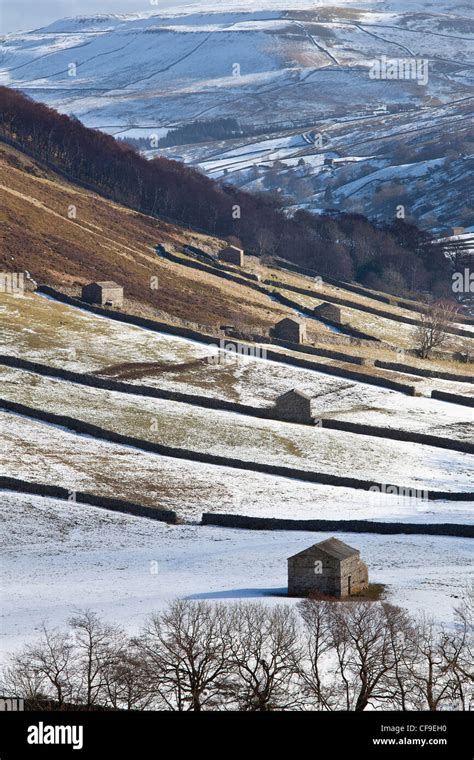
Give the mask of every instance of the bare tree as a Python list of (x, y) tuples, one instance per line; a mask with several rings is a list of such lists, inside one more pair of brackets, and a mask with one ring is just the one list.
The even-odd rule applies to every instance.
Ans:
[(146, 663), (137, 648), (130, 645), (116, 653), (114, 657), (105, 665), (103, 675), (105, 685), (104, 690), (107, 696), (107, 704), (114, 709), (137, 710), (145, 710), (153, 707), (153, 692), (148, 673)]
[(328, 671), (326, 656), (334, 650), (334, 644), (330, 620), (330, 613), (329, 606), (333, 602), (309, 598), (299, 603), (298, 608), (304, 623), (304, 632), (303, 637), (304, 653), (299, 664), (299, 672), (304, 693), (316, 710), (334, 710), (337, 704), (333, 678), (325, 679), (325, 675)]
[(350, 655), (343, 664), (344, 672), (340, 671), (345, 683), (350, 684), (352, 695), (352, 703), (351, 708), (357, 712), (364, 710), (371, 704), (389, 699), (390, 692), (387, 688), (386, 677), (393, 667), (393, 662), (386, 632), (386, 620), (385, 607), (381, 604), (363, 601), (359, 602), (351, 602), (332, 606), (333, 632), (336, 644), (341, 640), (347, 647)]
[(119, 658), (126, 641), (123, 631), (119, 628), (101, 621), (97, 614), (88, 609), (72, 617), (69, 621), (73, 636), (76, 691), (74, 701), (89, 708), (99, 704), (103, 705), (107, 702), (106, 674), (110, 667)]
[(291, 709), (299, 703), (299, 690), (296, 685), (298, 670), (299, 650), (297, 619), (293, 610), (283, 605), (270, 608), (264, 606), (260, 603), (239, 603), (231, 609), (231, 620), (229, 644), (230, 655), (235, 677), (232, 684), (238, 709), (248, 711), (265, 711)]
[(32, 667), (28, 652), (23, 649), (18, 652), (11, 655), (8, 662), (3, 670), (0, 685), (2, 693), (6, 696), (16, 697), (20, 696), (26, 700), (32, 709), (42, 709), (42, 706), (49, 697), (47, 693), (47, 686), (45, 677)]
[(264, 257), (270, 257), (274, 256), (278, 248), (279, 242), (279, 237), (272, 229), (262, 226), (257, 229), (256, 236), (256, 243), (259, 256)]
[(51, 631), (44, 624), (43, 629), (43, 638), (39, 643), (30, 647), (28, 652), (32, 669), (43, 676), (49, 687), (48, 689), (60, 710), (64, 705), (71, 698), (73, 687), (72, 683), (73, 671), (72, 644), (70, 634), (56, 631)]
[(137, 647), (146, 659), (149, 677), (154, 693), (168, 709), (183, 711), (191, 710), (200, 711), (214, 707), (218, 708), (226, 689), (226, 681), (229, 671), (229, 662), (226, 650), (226, 640), (228, 636), (228, 626), (226, 608), (222, 605), (184, 600), (173, 601), (164, 613), (154, 615), (148, 620), (143, 634), (137, 641)]
[(373, 706), (379, 708), (383, 705), (395, 706), (404, 703), (406, 708), (406, 695), (401, 699), (400, 689), (407, 672), (404, 657), (409, 655), (405, 647), (410, 630), (409, 617), (400, 609), (390, 604), (351, 600), (343, 603), (330, 603), (326, 608), (326, 612), (333, 650), (333, 654), (329, 659), (336, 663), (330, 668), (332, 688), (328, 702), (335, 709), (353, 710), (359, 712)]
[(13, 655), (4, 670), (0, 687), (6, 695), (25, 697), (33, 707), (44, 709), (67, 709), (70, 705), (133, 710), (160, 708), (185, 711), (232, 709), (255, 711), (302, 709), (363, 711), (368, 708), (413, 710), (468, 709), (473, 679), (472, 601), (469, 596), (456, 611), (455, 627), (443, 628), (424, 616), (414, 620), (402, 609), (386, 603), (357, 600), (343, 601), (307, 599), (298, 604), (302, 625), (293, 608), (286, 605), (269, 606), (243, 602), (229, 606), (184, 600), (174, 601), (165, 611), (151, 616), (138, 640), (130, 642), (120, 628), (103, 623), (94, 612), (86, 611), (72, 617), (66, 631), (50, 630), (44, 625), (41, 638)]
[(73, 664), (72, 641), (69, 633), (50, 629), (43, 624), (41, 638), (33, 644), (26, 644), (21, 651), (12, 658), (4, 673), (3, 686), (11, 693), (20, 694), (38, 707), (41, 702), (44, 709), (49, 701), (54, 709), (61, 709), (70, 701), (73, 690)]
[(391, 699), (393, 703), (393, 708), (405, 711), (410, 709), (410, 695), (413, 685), (410, 675), (416, 654), (414, 643), (413, 621), (406, 611), (391, 605), (384, 605), (386, 621), (387, 644), (393, 663), (393, 667), (386, 675), (386, 682), (391, 690)]
[(327, 609), (330, 614), (330, 626), (334, 652), (336, 656), (335, 664), (331, 670), (330, 676), (334, 684), (336, 700), (336, 709), (349, 711), (353, 709), (353, 696), (355, 688), (352, 675), (349, 670), (352, 654), (349, 636), (342, 615), (335, 614), (337, 610), (334, 608)]
[(440, 647), (443, 656), (451, 679), (451, 709), (469, 710), (472, 705), (472, 699), (474, 676), (473, 601), (472, 591), (455, 611), (455, 630), (442, 630), (441, 634)]
[(407, 671), (404, 658), (409, 656), (408, 642), (410, 627), (409, 616), (401, 609), (388, 604), (363, 601), (337, 602), (326, 600), (308, 599), (298, 605), (306, 628), (306, 656), (303, 660), (301, 677), (306, 691), (313, 698), (317, 709), (330, 710), (340, 709), (362, 711), (372, 704), (378, 707), (383, 703), (400, 706), (406, 710)]
[(421, 710), (437, 711), (444, 706), (450, 706), (452, 695), (452, 684), (449, 665), (444, 652), (440, 632), (433, 620), (425, 616), (420, 616), (413, 630), (415, 655), (410, 671), (410, 675), (413, 685), (411, 691), (412, 709)]
[(457, 311), (456, 305), (448, 302), (428, 302), (423, 310), (418, 316), (419, 323), (415, 330), (415, 334), (416, 348), (421, 358), (428, 358), (434, 349), (443, 347), (446, 343), (448, 336), (446, 331), (450, 324), (455, 318)]

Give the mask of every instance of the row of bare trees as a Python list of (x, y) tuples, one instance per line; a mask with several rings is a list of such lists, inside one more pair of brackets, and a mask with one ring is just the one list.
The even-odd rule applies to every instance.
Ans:
[(284, 604), (269, 606), (254, 602), (226, 604), (181, 600), (171, 603), (165, 611), (151, 615), (138, 635), (130, 639), (121, 628), (105, 623), (90, 610), (74, 615), (65, 631), (43, 629), (40, 640), (13, 654), (4, 670), (2, 688), (6, 694), (25, 697), (31, 705), (44, 709), (66, 709), (72, 706), (94, 709), (205, 711), (214, 710), (271, 711), (279, 710), (362, 711), (368, 708), (410, 710), (470, 709), (473, 675), (472, 607), (467, 603), (457, 610), (455, 626), (441, 628), (425, 617), (413, 618), (404, 610), (383, 602), (354, 601), (342, 602), (306, 599), (294, 607)]

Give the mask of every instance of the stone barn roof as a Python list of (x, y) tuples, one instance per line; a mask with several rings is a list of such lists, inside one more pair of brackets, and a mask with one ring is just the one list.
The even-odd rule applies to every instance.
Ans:
[(244, 253), (244, 249), (241, 248), (234, 245), (227, 245), (218, 253), (221, 253), (225, 251), (231, 251), (239, 253)]
[(354, 548), (334, 537), (332, 537), (307, 548), (289, 558), (290, 560), (294, 557), (301, 556), (311, 551), (316, 548), (333, 558), (340, 561), (344, 560), (354, 555), (359, 554), (359, 550)]
[(122, 286), (113, 281), (96, 281), (88, 284), (93, 284), (105, 289), (114, 288), (121, 288)]
[(300, 320), (289, 317), (285, 317), (280, 320), (276, 323), (276, 325), (289, 324), (289, 323), (298, 325), (302, 326), (304, 323)]
[(277, 401), (291, 397), (295, 395), (306, 400), (310, 401), (314, 398), (309, 394), (297, 389), (291, 389), (278, 397)]

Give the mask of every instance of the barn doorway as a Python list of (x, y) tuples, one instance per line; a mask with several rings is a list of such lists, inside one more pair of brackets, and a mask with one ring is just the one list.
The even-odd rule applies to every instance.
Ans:
[(351, 577), (349, 574), (348, 579), (348, 594), (351, 595)]

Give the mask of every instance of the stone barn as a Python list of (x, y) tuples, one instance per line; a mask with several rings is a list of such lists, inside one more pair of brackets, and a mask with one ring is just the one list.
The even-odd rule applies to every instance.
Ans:
[(342, 313), (341, 309), (337, 306), (329, 303), (324, 303), (314, 308), (314, 313), (316, 317), (320, 317), (322, 318), (338, 324), (342, 324)]
[(304, 323), (292, 318), (285, 318), (276, 323), (274, 327), (270, 329), (270, 336), (289, 342), (302, 343), (306, 340), (306, 328)]
[(222, 249), (219, 253), (219, 260), (223, 262), (233, 264), (242, 267), (244, 264), (244, 251), (236, 246), (230, 245)]
[(123, 303), (123, 287), (112, 281), (99, 281), (90, 283), (82, 287), (82, 300), (88, 303), (118, 307), (122, 307)]
[(281, 419), (302, 423), (313, 423), (315, 416), (314, 404), (315, 399), (308, 394), (296, 389), (292, 389), (277, 398), (274, 407), (277, 416)]
[(368, 587), (368, 569), (366, 564), (360, 560), (360, 551), (333, 537), (314, 545), (288, 558), (288, 596), (306, 596), (312, 593), (319, 593), (329, 596), (341, 598), (349, 596), (363, 590)]

